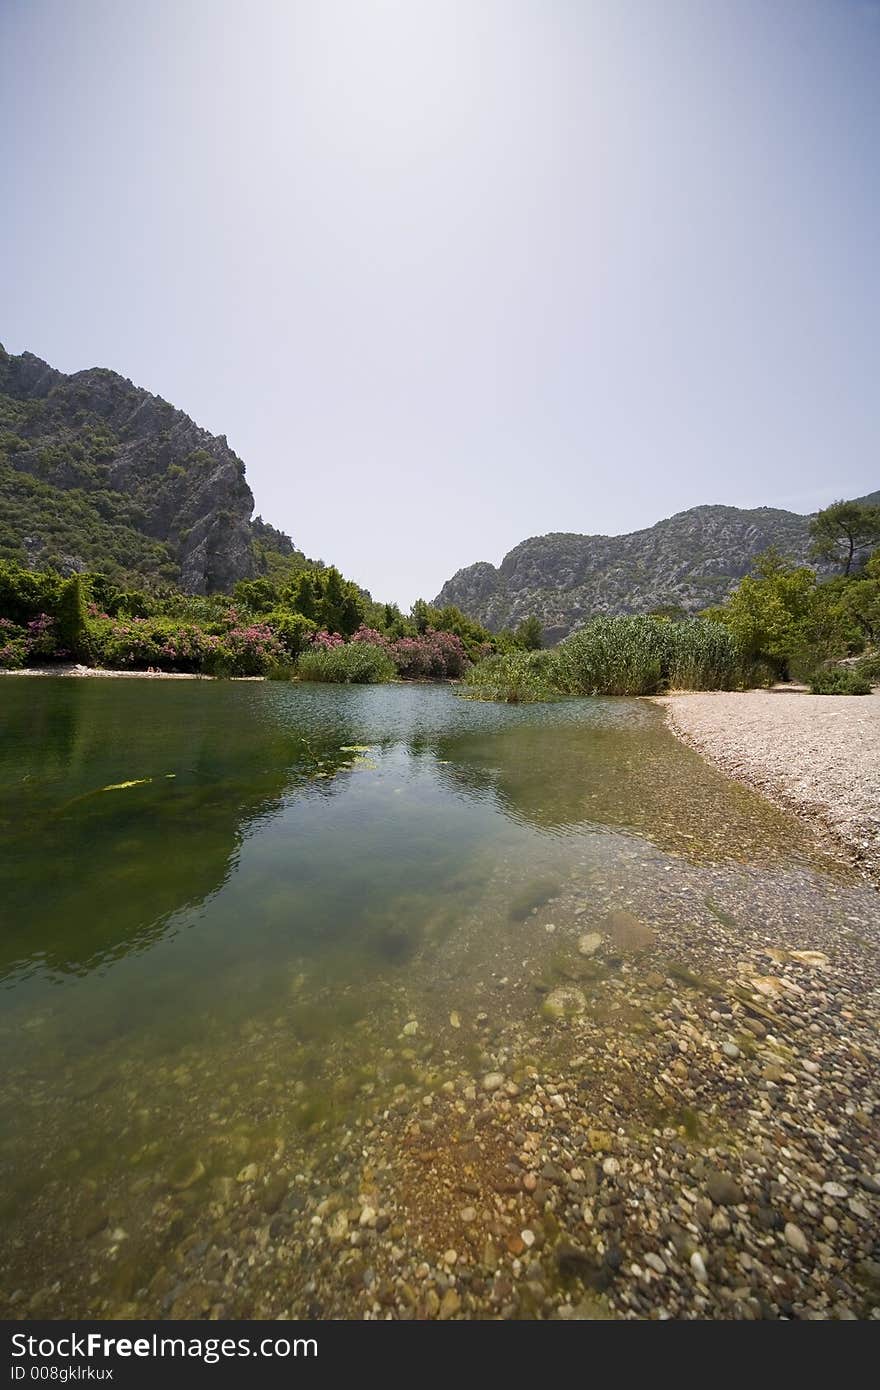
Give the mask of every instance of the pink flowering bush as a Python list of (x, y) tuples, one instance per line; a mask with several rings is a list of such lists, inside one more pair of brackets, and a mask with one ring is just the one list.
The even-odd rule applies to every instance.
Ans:
[(309, 645), (312, 648), (318, 650), (329, 650), (344, 645), (345, 640), (339, 633), (332, 633), (324, 629), (318, 631), (310, 638)]
[(401, 677), (405, 679), (425, 679), (460, 678), (470, 665), (462, 640), (453, 633), (437, 631), (429, 628), (417, 637), (402, 637), (390, 645), (389, 652)]
[(37, 617), (27, 622), (27, 636), (28, 654), (30, 658), (52, 656), (56, 651), (57, 640), (56, 623), (52, 617), (44, 613), (40, 613)]
[(230, 610), (223, 621), (209, 627), (193, 623), (184, 623), (164, 617), (146, 618), (93, 619), (90, 626), (97, 662), (104, 667), (127, 669), (154, 669), (163, 671), (241, 676), (263, 675), (286, 662), (287, 656), (283, 644), (267, 624), (239, 621), (237, 612)]
[(56, 650), (57, 637), (55, 619), (41, 612), (37, 617), (29, 621), (23, 627), (6, 618), (0, 618), (0, 668), (17, 669), (32, 661), (65, 654)]
[(287, 659), (286, 651), (281, 641), (266, 623), (252, 623), (248, 625), (236, 625), (221, 638), (214, 665), (224, 674), (244, 676), (263, 675), (273, 668), (285, 663)]
[(370, 628), (362, 624), (354, 633), (350, 640), (357, 643), (363, 643), (381, 648), (387, 650), (391, 645), (388, 638), (376, 629)]
[(24, 665), (28, 655), (27, 636), (26, 630), (7, 618), (0, 618), (0, 669), (18, 669)]

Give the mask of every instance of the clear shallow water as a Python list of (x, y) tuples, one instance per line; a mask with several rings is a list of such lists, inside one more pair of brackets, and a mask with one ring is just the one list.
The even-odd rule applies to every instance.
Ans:
[[(536, 928), (534, 911), (550, 900), (562, 932), (577, 901), (581, 930), (610, 907), (633, 909), (680, 950), (684, 918), (698, 957), (700, 918), (731, 905), (771, 933), (775, 913), (803, 911), (816, 929), (842, 919), (860, 893), (843, 872), (820, 858), (800, 825), (716, 773), (667, 734), (659, 709), (640, 701), (575, 701), (520, 709), (467, 702), (441, 687), (348, 688), (252, 683), (15, 679), (0, 682), (0, 1039), (5, 1063), (0, 1095), (0, 1160), (12, 1257), (4, 1276), (51, 1313), (53, 1281), (84, 1277), (94, 1259), (96, 1205), (122, 1230), (106, 1270), (88, 1274), (96, 1295), (125, 1305), (160, 1254), (144, 1221), (172, 1210), (177, 1237), (246, 1161), (286, 1158), (295, 1168), (319, 1165), (335, 1126), (351, 1125), (414, 1077), (438, 1085), (450, 1068), (479, 1067), (479, 1051), (466, 1029), (452, 1030), (448, 1013), (486, 1008), (493, 980), (512, 980), (501, 1013), (531, 1008), (529, 980), (552, 969), (558, 939)], [(205, 1170), (197, 1183), (183, 1181), (194, 1161)], [(419, 1020), (418, 1037), (402, 1032), (409, 1018)]]

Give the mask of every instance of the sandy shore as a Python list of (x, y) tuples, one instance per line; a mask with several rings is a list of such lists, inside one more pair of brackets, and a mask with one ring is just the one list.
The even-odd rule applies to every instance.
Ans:
[[(22, 677), (40, 676), (59, 678), (111, 678), (188, 681), (203, 680), (217, 680), (217, 677), (196, 673), (175, 673), (160, 671), (126, 670), (97, 668), (78, 664), (58, 664), (44, 667), (29, 667), (11, 670), (0, 671), (1, 676)], [(235, 680), (264, 680), (262, 676), (229, 678)]]
[(863, 697), (814, 697), (801, 690), (776, 689), (759, 691), (679, 693), (656, 700), (666, 707), (670, 727), (683, 740), (731, 776), (755, 788), (773, 800), (822, 826), (849, 856), (861, 864), (876, 882), (880, 882), (880, 694)]

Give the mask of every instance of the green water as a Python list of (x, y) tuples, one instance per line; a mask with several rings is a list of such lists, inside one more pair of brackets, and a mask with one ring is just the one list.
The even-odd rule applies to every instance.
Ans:
[[(683, 920), (698, 965), (701, 926), (720, 910), (770, 933), (778, 915), (800, 911), (816, 928), (862, 908), (861, 890), (819, 856), (801, 826), (717, 774), (667, 734), (659, 709), (640, 701), (576, 701), (518, 709), (463, 701), (445, 687), (350, 688), (250, 683), (15, 678), (0, 681), (0, 877), (3, 1075), (0, 1090), (0, 1162), (8, 1252), (3, 1293), (19, 1287), (46, 1312), (62, 1306), (56, 1285), (82, 1278), (94, 1292), (78, 1309), (126, 1307), (160, 1255), (149, 1234), (154, 1213), (173, 1211), (176, 1239), (199, 1220), (199, 1205), (247, 1161), (285, 1158), (293, 1170), (315, 1171), (332, 1151), (334, 1129), (354, 1124), (414, 1078), (438, 1085), (451, 1070), (479, 1066), (479, 1049), (448, 1017), (484, 1009), (497, 980), (505, 982), (504, 1012), (532, 1009), (534, 977), (551, 972), (558, 943), (540, 913), (549, 898), (560, 932), (616, 906), (634, 910), (681, 954)], [(129, 1276), (90, 1250), (89, 1213), (104, 1203), (127, 1241)], [(205, 1180), (186, 1186), (177, 1180), (196, 1156)]]

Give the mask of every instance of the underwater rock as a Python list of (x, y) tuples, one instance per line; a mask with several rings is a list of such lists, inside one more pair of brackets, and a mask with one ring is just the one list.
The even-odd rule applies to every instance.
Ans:
[(636, 952), (644, 950), (653, 945), (656, 939), (654, 931), (627, 910), (614, 910), (609, 915), (607, 922), (607, 929), (613, 944), (620, 952)]
[(583, 934), (578, 941), (578, 950), (581, 955), (588, 957), (592, 956), (601, 948), (603, 941), (602, 934), (595, 932)]
[(719, 1205), (738, 1205), (745, 1201), (745, 1195), (741, 1187), (730, 1173), (724, 1172), (713, 1172), (708, 1177), (706, 1187), (709, 1196), (713, 1202)]
[(554, 989), (544, 1000), (541, 1006), (541, 1012), (545, 1018), (556, 1021), (572, 1017), (584, 1012), (586, 1005), (586, 1000), (583, 992), (575, 986), (562, 985)]
[(200, 1158), (191, 1154), (186, 1154), (177, 1159), (169, 1172), (168, 1185), (175, 1191), (183, 1191), (191, 1187), (201, 1180), (206, 1175), (206, 1169)]

